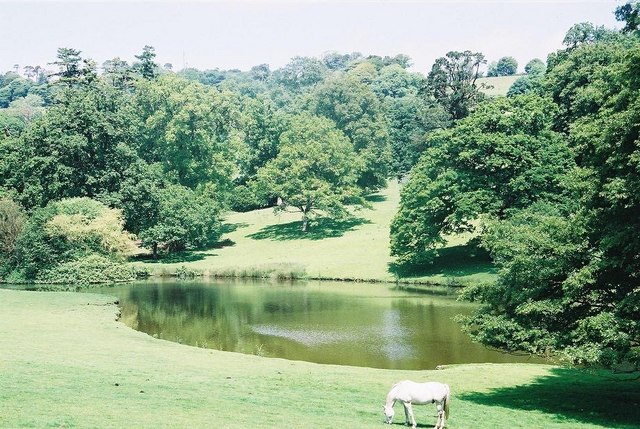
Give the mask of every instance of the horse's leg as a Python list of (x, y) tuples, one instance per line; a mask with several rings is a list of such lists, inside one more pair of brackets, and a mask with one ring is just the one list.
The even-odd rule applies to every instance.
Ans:
[(436, 425), (434, 429), (442, 429), (444, 428), (445, 418), (444, 413), (445, 415), (442, 405), (438, 402), (436, 406), (437, 407), (437, 411), (438, 419)]
[(410, 423), (409, 414), (407, 406), (407, 403), (403, 402), (403, 406), (405, 415), (405, 424), (407, 427)]
[(410, 402), (406, 402), (405, 405), (406, 409), (408, 412), (409, 416), (411, 419), (412, 428), (415, 429), (417, 426), (416, 422), (412, 408), (412, 404)]

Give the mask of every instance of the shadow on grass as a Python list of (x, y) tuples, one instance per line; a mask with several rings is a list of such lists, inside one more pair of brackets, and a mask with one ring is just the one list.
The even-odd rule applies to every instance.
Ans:
[(225, 234), (233, 232), (240, 228), (244, 228), (250, 225), (247, 223), (223, 223), (221, 229), (222, 234)]
[(362, 218), (352, 218), (340, 221), (327, 218), (320, 218), (309, 225), (307, 233), (301, 231), (302, 222), (298, 221), (268, 226), (255, 233), (246, 236), (256, 240), (272, 239), (273, 240), (294, 240), (298, 239), (317, 240), (321, 240), (327, 238), (340, 237), (347, 232), (356, 229), (358, 226), (372, 222)]
[(168, 254), (160, 254), (158, 258), (155, 260), (151, 254), (146, 254), (138, 255), (132, 259), (136, 261), (143, 261), (147, 263), (183, 263), (200, 261), (210, 256), (217, 256), (216, 254), (212, 253), (189, 251), (182, 251)]
[(438, 250), (438, 255), (433, 259), (432, 263), (418, 264), (405, 264), (389, 263), (389, 271), (401, 278), (406, 277), (419, 277), (435, 275), (443, 275), (447, 277), (459, 277), (482, 273), (493, 274), (497, 272), (491, 260), (489, 253), (472, 242), (468, 244), (449, 247)]
[(365, 198), (366, 201), (370, 203), (378, 203), (383, 202), (387, 200), (387, 197), (383, 195), (379, 194), (370, 194), (372, 195), (367, 195)]
[(557, 368), (552, 370), (552, 375), (540, 378), (531, 384), (505, 388), (494, 389), (487, 393), (467, 393), (458, 395), (458, 399), (488, 406), (504, 407), (511, 409), (539, 411), (555, 415), (558, 420), (572, 420), (613, 428), (637, 428), (640, 421), (640, 383), (636, 380), (629, 380), (629, 376), (615, 376), (611, 373), (600, 372), (595, 374), (579, 370)]

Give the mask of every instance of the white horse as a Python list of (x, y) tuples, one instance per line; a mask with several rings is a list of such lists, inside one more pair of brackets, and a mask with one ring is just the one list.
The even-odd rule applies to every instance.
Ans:
[(445, 420), (449, 416), (450, 394), (450, 387), (446, 384), (436, 382), (418, 383), (406, 380), (395, 384), (388, 393), (384, 408), (384, 412), (386, 419), (386, 423), (391, 424), (393, 419), (394, 413), (393, 407), (397, 401), (401, 401), (404, 407), (405, 415), (405, 425), (411, 424), (412, 428), (416, 429), (416, 422), (412, 408), (412, 404), (422, 405), (432, 403), (437, 403), (438, 420), (434, 429), (440, 429), (444, 428)]

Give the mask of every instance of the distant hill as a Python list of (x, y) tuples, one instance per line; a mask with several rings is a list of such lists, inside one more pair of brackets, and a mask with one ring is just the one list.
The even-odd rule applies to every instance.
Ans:
[(524, 75), (514, 75), (512, 76), (488, 77), (481, 78), (476, 81), (477, 85), (483, 83), (494, 88), (486, 89), (482, 90), (486, 95), (491, 97), (500, 96), (506, 96), (507, 92), (513, 83), (519, 78)]

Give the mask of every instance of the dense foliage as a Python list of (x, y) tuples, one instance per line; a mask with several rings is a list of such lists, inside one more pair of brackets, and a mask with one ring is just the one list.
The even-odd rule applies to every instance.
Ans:
[[(640, 45), (633, 29), (625, 28), (626, 35), (584, 22), (571, 28), (564, 41), (567, 48), (549, 55), (546, 72), (536, 64), (528, 64), (528, 76), (509, 91), (510, 98), (479, 104), (467, 118), (457, 122), (452, 129), (432, 134), (427, 140), (428, 147), (403, 191), (401, 206), (392, 226), (392, 251), (403, 264), (425, 263), (446, 241), (446, 234), (473, 230), (500, 270), (497, 282), (466, 287), (464, 297), (483, 303), (475, 315), (461, 319), (469, 333), (480, 342), (500, 349), (558, 356), (574, 364), (640, 369), (640, 310), (639, 220), (640, 98)], [(618, 10), (634, 26), (637, 4)]]
[[(464, 295), (483, 304), (478, 312), (463, 321), (472, 336), (485, 344), (507, 350), (559, 355), (576, 364), (640, 367), (640, 261), (640, 149), (640, 44), (638, 40), (638, 2), (618, 7), (615, 16), (626, 24), (620, 32), (581, 22), (568, 29), (563, 48), (542, 61), (532, 59), (504, 98), (486, 99), (477, 81), (486, 62), (482, 53), (452, 51), (437, 59), (427, 76), (407, 71), (411, 60), (407, 56), (383, 57), (329, 52), (321, 58), (296, 57), (279, 70), (260, 63), (248, 71), (184, 69), (174, 74), (171, 65), (156, 65), (154, 47), (145, 46), (133, 65), (117, 57), (104, 63), (101, 70), (76, 49), (59, 48), (54, 73), (32, 65), (0, 75), (0, 275), (4, 281), (67, 282), (121, 281), (135, 275), (123, 262), (135, 239), (156, 258), (167, 252), (211, 246), (220, 238), (223, 212), (271, 206), (277, 211), (296, 210), (302, 214), (301, 230), (311, 228), (313, 214), (340, 219), (353, 213), (350, 206), (366, 206), (364, 195), (382, 187), (391, 176), (404, 183), (399, 210), (391, 226), (391, 251), (401, 266), (427, 265), (452, 233), (470, 232), (491, 255), (499, 270), (497, 282), (466, 288)], [(489, 74), (508, 75), (517, 72), (517, 62), (509, 56), (489, 66)]]

